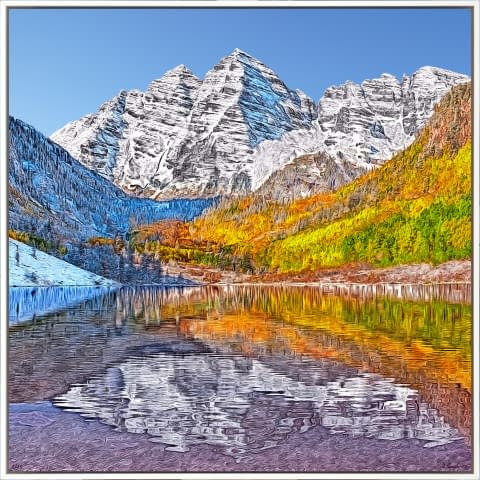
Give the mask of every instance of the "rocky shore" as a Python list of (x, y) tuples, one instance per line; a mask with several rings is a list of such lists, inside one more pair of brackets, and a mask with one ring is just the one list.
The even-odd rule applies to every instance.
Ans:
[(356, 264), (295, 274), (281, 273), (271, 273), (260, 275), (252, 275), (230, 271), (224, 271), (204, 266), (194, 266), (186, 264), (168, 264), (165, 274), (182, 277), (203, 284), (239, 284), (243, 283), (254, 284), (297, 284), (301, 283), (306, 285), (347, 283), (352, 284), (394, 284), (398, 283), (409, 284), (458, 283), (471, 283), (472, 265), (468, 259), (459, 261), (450, 261), (436, 266), (424, 263), (418, 264), (401, 265), (383, 268), (378, 268), (365, 264)]

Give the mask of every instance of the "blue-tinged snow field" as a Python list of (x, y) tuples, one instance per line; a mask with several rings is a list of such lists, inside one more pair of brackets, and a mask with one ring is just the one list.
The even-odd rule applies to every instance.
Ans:
[(47, 254), (37, 249), (16, 240), (9, 239), (9, 287), (24, 286), (30, 286), (34, 287), (39, 286), (63, 285), (88, 286), (118, 286), (118, 283), (77, 267), (60, 259)]
[(216, 201), (215, 199), (180, 199), (162, 202), (132, 197), (128, 195), (103, 177), (85, 167), (61, 147), (41, 134), (32, 127), (19, 120), (10, 117), (9, 130), (9, 200), (10, 228), (35, 232), (45, 238), (61, 235), (69, 239), (79, 240), (94, 236), (114, 236), (117, 232), (124, 233), (133, 225), (154, 222), (162, 219), (171, 218), (190, 220), (199, 215)]
[(76, 305), (86, 300), (100, 298), (106, 294), (116, 289), (116, 287), (85, 287), (71, 286), (57, 287), (19, 287), (9, 288), (9, 325), (30, 321), (43, 315)]
[[(311, 125), (312, 118), (301, 110), (301, 100), (296, 92), (288, 90), (284, 85), (278, 85), (277, 89), (252, 62), (248, 55), (242, 54), (238, 57), (244, 68), (245, 73), (244, 80), (244, 87), (239, 99), (239, 104), (246, 123), (248, 127), (249, 141), (252, 148), (266, 140), (273, 140), (281, 138), (287, 132), (298, 127), (298, 122), (307, 128)], [(291, 115), (286, 110), (286, 108), (295, 109), (297, 114), (301, 117), (296, 119), (297, 125), (294, 125)]]

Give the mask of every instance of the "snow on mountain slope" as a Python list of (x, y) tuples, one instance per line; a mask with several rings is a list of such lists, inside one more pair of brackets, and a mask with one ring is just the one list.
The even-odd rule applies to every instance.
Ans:
[(126, 191), (154, 198), (171, 198), (179, 196), (211, 196), (220, 194), (243, 193), (258, 189), (276, 171), (300, 155), (324, 152), (331, 156), (341, 169), (345, 162), (350, 163), (349, 170), (361, 173), (380, 164), (411, 143), (432, 113), (434, 105), (454, 85), (468, 81), (470, 77), (434, 67), (422, 67), (410, 77), (406, 76), (400, 81), (388, 74), (357, 84), (351, 82), (327, 88), (318, 105), (303, 92), (289, 89), (273, 71), (253, 57), (237, 49), (223, 58), (201, 81), (182, 65), (170, 71), (150, 85), (146, 92), (122, 91), (113, 99), (103, 104), (98, 112), (66, 125), (51, 136), (52, 140), (61, 145), (84, 164), (105, 176)]
[(278, 201), (299, 199), (307, 197), (316, 193), (327, 192), (352, 181), (366, 171), (347, 160), (341, 160), (328, 155), (324, 151), (313, 154), (308, 154), (297, 157), (276, 170), (260, 187), (257, 192), (264, 197), (274, 199)]
[[(123, 92), (102, 106), (97, 114), (89, 115), (62, 128), (51, 136), (52, 140), (61, 145), (84, 164), (112, 180), (125, 190), (153, 197), (170, 198), (176, 196), (213, 195), (235, 191), (248, 191), (251, 185), (250, 158), (256, 146), (267, 139), (280, 139), (285, 132), (300, 128), (309, 128), (316, 115), (315, 102), (301, 92), (289, 90), (271, 69), (246, 53), (236, 49), (207, 73), (203, 82), (196, 78), (183, 66), (178, 67), (152, 83), (147, 92)], [(153, 94), (159, 88), (162, 94)]]
[(122, 91), (114, 98), (104, 103), (96, 114), (89, 115), (67, 125), (53, 135), (52, 139), (61, 145), (66, 146), (71, 155), (85, 165), (118, 184), (123, 186), (128, 185), (127, 190), (144, 189), (150, 181), (152, 186), (162, 187), (163, 183), (171, 179), (172, 159), (176, 157), (176, 152), (168, 153), (176, 140), (185, 136), (187, 132), (186, 121), (201, 83), (185, 66), (181, 65), (167, 73), (160, 79), (152, 82), (145, 93), (137, 91)]
[(48, 286), (61, 285), (84, 286), (118, 286), (118, 283), (77, 267), (13, 239), (9, 239), (9, 287), (28, 286)]
[(366, 80), (359, 85), (352, 82), (347, 82), (340, 86), (329, 87), (320, 100), (318, 108), (318, 117), (309, 130), (295, 130), (286, 134), (278, 141), (263, 142), (253, 154), (252, 187), (255, 191), (274, 173), (288, 163), (301, 155), (322, 152), (329, 154), (340, 166), (348, 162), (360, 174), (388, 160), (397, 152), (405, 148), (413, 142), (417, 133), (423, 128), (433, 112), (435, 104), (455, 85), (470, 81), (469, 77), (446, 70), (432, 67), (422, 67), (410, 77), (404, 76), (401, 82), (391, 75), (385, 73), (378, 79)]

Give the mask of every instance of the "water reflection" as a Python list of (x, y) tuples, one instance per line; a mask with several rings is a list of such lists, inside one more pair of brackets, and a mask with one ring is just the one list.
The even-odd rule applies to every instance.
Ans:
[(100, 299), (110, 292), (115, 291), (117, 287), (81, 287), (69, 286), (67, 287), (13, 287), (9, 289), (9, 324), (13, 324), (21, 322), (27, 322), (32, 320), (39, 316), (58, 311), (63, 308), (67, 308), (85, 301), (89, 299)]
[(442, 284), (419, 285), (417, 284), (376, 284), (372, 285), (352, 284), (347, 284), (325, 285), (319, 287), (323, 293), (332, 293), (338, 295), (345, 295), (351, 297), (369, 298), (380, 297), (387, 297), (400, 299), (426, 302), (439, 299), (453, 303), (467, 303), (471, 301), (472, 294), (470, 283), (444, 283)]
[[(147, 357), (131, 358), (84, 385), (72, 387), (66, 394), (55, 399), (56, 404), (127, 431), (135, 433), (147, 433), (152, 440), (168, 444), (171, 451), (187, 451), (192, 444), (205, 443), (226, 447), (225, 452), (236, 456), (276, 446), (294, 432), (302, 433), (317, 425), (325, 427), (333, 434), (344, 434), (389, 440), (416, 438), (429, 441), (424, 445), (428, 447), (449, 443), (460, 438), (457, 430), (449, 426), (436, 411), (419, 402), (418, 392), (377, 375), (367, 374), (340, 378), (325, 384), (320, 380), (310, 385), (278, 372), (256, 360), (236, 356), (155, 354)], [(316, 365), (310, 363), (309, 374), (321, 380), (323, 374)]]
[(396, 299), (397, 288), (379, 290), (339, 287), (311, 288), (219, 287), (174, 289), (144, 288), (121, 289), (19, 325), (12, 325), (9, 334), (9, 393), (11, 401), (56, 398), (57, 404), (126, 431), (148, 434), (153, 440), (169, 444), (172, 449), (183, 451), (195, 443), (210, 442), (237, 457), (280, 444), (291, 433), (322, 426), (332, 433), (384, 439), (422, 439), (427, 447), (443, 444), (464, 437), (469, 441), (471, 421), (471, 350), (469, 290), (447, 285), (409, 288), (404, 299)]

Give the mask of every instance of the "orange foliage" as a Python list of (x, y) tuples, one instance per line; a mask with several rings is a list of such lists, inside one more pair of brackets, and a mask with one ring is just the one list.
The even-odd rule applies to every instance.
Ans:
[(110, 238), (102, 237), (92, 237), (87, 240), (87, 246), (91, 247), (98, 246), (109, 245), (113, 246), (114, 244), (114, 240)]
[[(325, 317), (317, 323), (307, 315), (301, 322), (302, 329), (297, 325), (298, 311), (285, 312), (282, 321), (271, 321), (271, 314), (262, 313), (263, 308), (256, 309), (254, 303), (250, 311), (243, 310), (223, 313), (211, 311), (207, 318), (191, 319), (180, 324), (181, 330), (186, 334), (207, 342), (218, 342), (223, 346), (233, 342), (242, 354), (249, 356), (268, 354), (281, 354), (306, 355), (318, 359), (326, 358), (352, 366), (366, 372), (375, 372), (400, 382), (413, 385), (431, 402), (440, 402), (436, 406), (448, 419), (466, 434), (470, 428), (471, 406), (468, 395), (471, 390), (471, 374), (469, 365), (458, 351), (439, 351), (419, 340), (404, 341), (345, 322), (337, 316)], [(440, 386), (450, 401), (439, 400), (432, 390), (435, 385)], [(461, 386), (465, 393), (464, 397), (465, 404), (455, 405), (459, 395), (456, 385)], [(459, 409), (466, 409), (461, 419), (457, 418)]]
[(174, 219), (167, 219), (148, 225), (143, 225), (138, 228), (135, 233), (135, 240), (140, 243), (147, 240), (154, 241), (159, 241), (162, 245), (175, 248), (175, 247), (190, 248), (195, 245), (191, 236), (189, 226), (187, 223)]

